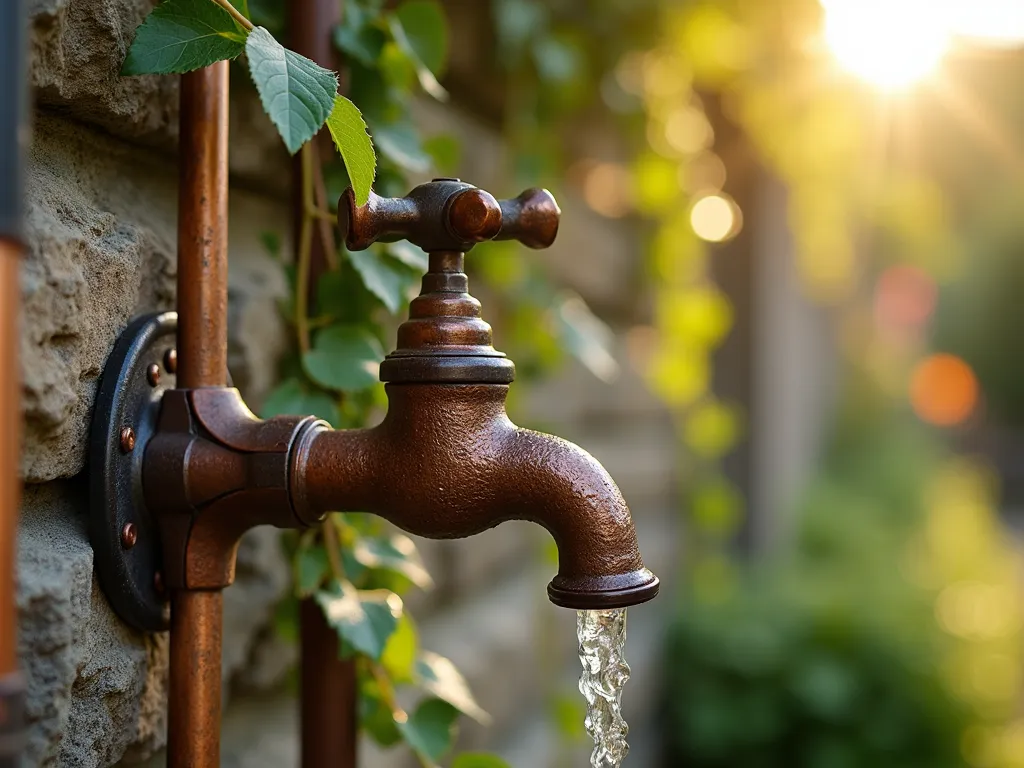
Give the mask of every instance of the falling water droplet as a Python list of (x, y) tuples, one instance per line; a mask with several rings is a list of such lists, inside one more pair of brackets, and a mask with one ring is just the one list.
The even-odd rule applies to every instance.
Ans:
[(626, 634), (626, 609), (589, 611), (579, 611), (577, 623), (580, 659), (583, 667), (579, 688), (586, 699), (588, 708), (585, 725), (595, 744), (591, 759), (591, 768), (619, 768), (628, 752), (626, 737), (628, 729), (621, 712), (621, 695), (623, 686), (629, 677), (630, 670), (624, 659), (624, 649)]

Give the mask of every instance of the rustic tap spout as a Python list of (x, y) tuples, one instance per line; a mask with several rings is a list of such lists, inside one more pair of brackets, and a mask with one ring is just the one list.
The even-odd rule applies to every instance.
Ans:
[(577, 609), (617, 607), (643, 602), (657, 595), (659, 580), (643, 565), (628, 508), (613, 480), (591, 455), (566, 440), (516, 427), (505, 414), (506, 384), (388, 384), (389, 413), (381, 424), (373, 429), (335, 431), (323, 426), (309, 431), (297, 449), (292, 467), (293, 499), (300, 516), (310, 520), (330, 510), (362, 510), (378, 514), (410, 533), (430, 538), (465, 538), (509, 520), (528, 520), (542, 525), (553, 535), (559, 551), (559, 572), (549, 586), (549, 596), (556, 604)]

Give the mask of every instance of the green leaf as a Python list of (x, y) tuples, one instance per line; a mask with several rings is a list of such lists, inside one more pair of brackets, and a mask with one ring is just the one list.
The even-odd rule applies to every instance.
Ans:
[(367, 691), (367, 685), (363, 686), (359, 696), (360, 716), (360, 725), (378, 744), (384, 747), (390, 747), (401, 741), (402, 735), (399, 731), (390, 708), (381, 698), (376, 689), (376, 683), (372, 682), (372, 691)]
[(364, 328), (352, 325), (335, 325), (318, 332), (313, 347), (303, 356), (303, 365), (309, 376), (318, 384), (334, 390), (350, 391), (368, 388), (377, 383), (380, 363), (385, 356), (378, 340)]
[(354, 191), (357, 205), (363, 205), (367, 202), (375, 174), (376, 166), (376, 159), (371, 138), (367, 132), (367, 127), (358, 108), (351, 101), (338, 94), (334, 100), (334, 105), (327, 119), (327, 124), (335, 144), (345, 164), (348, 175)]
[(277, 231), (267, 231), (260, 232), (259, 239), (261, 243), (271, 257), (278, 260), (281, 258), (281, 252), (282, 248), (281, 237)]
[(428, 761), (431, 766), (451, 748), (454, 738), (454, 726), (459, 711), (442, 699), (432, 698), (421, 702), (414, 713), (404, 722), (396, 722), (399, 730), (410, 747), (422, 758)]
[(348, 252), (348, 258), (368, 290), (378, 297), (391, 314), (395, 314), (403, 305), (410, 288), (417, 280), (404, 266), (395, 264), (377, 250)]
[(121, 69), (121, 75), (132, 75), (166, 73), (186, 73), (222, 60), (235, 58), (245, 50), (246, 33), (224, 9), (209, 0), (167, 0), (153, 10), (138, 29)]
[(368, 67), (376, 66), (387, 38), (383, 30), (373, 24), (370, 17), (356, 5), (351, 4), (346, 8), (344, 22), (334, 30), (334, 43), (339, 50)]
[(389, 639), (383, 653), (381, 661), (391, 679), (397, 683), (412, 683), (414, 679), (414, 673), (418, 644), (418, 638), (416, 628), (408, 614), (403, 614), (396, 630)]
[(245, 45), (251, 74), (265, 110), (277, 128), (289, 152), (293, 154), (323, 126), (335, 105), (337, 86), (336, 75), (310, 60), (283, 47), (265, 28), (257, 27), (250, 32)]
[(334, 425), (338, 422), (338, 412), (335, 400), (323, 391), (310, 391), (301, 380), (293, 377), (282, 381), (267, 397), (260, 414), (265, 419), (280, 415), (314, 415)]
[(320, 545), (303, 548), (299, 551), (296, 558), (296, 587), (300, 596), (307, 597), (317, 591), (329, 573), (329, 561), (325, 549)]
[(447, 702), (463, 713), (484, 725), (488, 725), (491, 721), (490, 715), (480, 707), (473, 696), (464, 677), (449, 659), (429, 651), (423, 651), (417, 661), (416, 672), (421, 686), (429, 693)]
[(582, 58), (583, 54), (579, 49), (568, 41), (551, 36), (546, 36), (539, 39), (534, 43), (532, 51), (538, 72), (544, 80), (559, 83), (568, 82), (578, 76), (583, 66)]
[(394, 16), (400, 26), (401, 38), (396, 35), (396, 42), (403, 47), (407, 47), (412, 56), (435, 75), (442, 75), (447, 62), (449, 46), (448, 24), (441, 4), (433, 0), (409, 0), (396, 9)]
[(396, 533), (379, 537), (364, 536), (357, 539), (352, 548), (354, 558), (365, 567), (377, 569), (388, 569), (402, 574), (417, 586), (424, 589), (432, 586), (433, 581), (423, 564), (413, 541), (404, 534)]
[(387, 42), (383, 48), (378, 65), (381, 76), (392, 92), (390, 96), (392, 102), (396, 100), (395, 90), (398, 96), (404, 96), (411, 91), (417, 80), (417, 64), (410, 56), (407, 51), (394, 42)]
[(429, 258), (426, 252), (405, 240), (393, 243), (387, 244), (384, 247), (391, 256), (406, 265), (420, 272), (426, 271), (429, 266)]
[(595, 376), (603, 381), (611, 381), (618, 373), (620, 367), (610, 351), (613, 338), (613, 334), (604, 322), (594, 315), (582, 298), (574, 294), (569, 294), (560, 298), (554, 308), (558, 332), (564, 346)]
[(388, 590), (359, 591), (349, 581), (339, 584), (335, 581), (331, 588), (317, 592), (316, 597), (328, 622), (336, 631), (346, 646), (375, 660), (379, 660), (390, 637), (395, 631), (403, 611), (402, 599)]
[(424, 173), (430, 170), (432, 159), (423, 149), (415, 127), (409, 120), (381, 125), (375, 125), (374, 139), (379, 152), (404, 170), (411, 173)]
[[(439, 101), (445, 101), (449, 95), (423, 60), (412, 41), (409, 28), (403, 25), (397, 14), (393, 14), (389, 20), (393, 44), (385, 45), (381, 62), (386, 77), (390, 73), (389, 81), (403, 90), (408, 90), (412, 83), (396, 80), (395, 75), (405, 76), (402, 70), (406, 68), (394, 53), (393, 47), (401, 52), (401, 59), (408, 62), (408, 69), (420, 83), (421, 88)], [(444, 33), (444, 44), (445, 56), (447, 49), (447, 28), (443, 26), (443, 17), (441, 22)]]
[(457, 138), (448, 134), (439, 134), (426, 139), (423, 143), (423, 149), (431, 157), (434, 167), (440, 172), (453, 175), (460, 166), (461, 158), (461, 145)]
[(451, 768), (510, 768), (509, 764), (504, 760), (496, 755), (485, 753), (467, 753), (460, 753), (453, 762)]

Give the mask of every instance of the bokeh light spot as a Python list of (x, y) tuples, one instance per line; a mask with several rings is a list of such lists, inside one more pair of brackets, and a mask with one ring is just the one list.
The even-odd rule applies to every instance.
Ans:
[(936, 303), (938, 290), (934, 280), (921, 269), (910, 266), (893, 266), (882, 273), (876, 285), (875, 298), (875, 316), (877, 325), (884, 331), (914, 331), (920, 329), (933, 313)]
[(978, 402), (979, 388), (977, 378), (968, 364), (958, 357), (948, 354), (933, 354), (919, 363), (912, 374), (910, 386), (910, 399), (913, 409), (923, 421), (938, 426), (953, 426), (961, 423), (973, 413)]
[(741, 217), (739, 209), (731, 199), (722, 193), (704, 196), (693, 205), (690, 216), (691, 225), (696, 235), (707, 242), (722, 242), (735, 236), (741, 228)]

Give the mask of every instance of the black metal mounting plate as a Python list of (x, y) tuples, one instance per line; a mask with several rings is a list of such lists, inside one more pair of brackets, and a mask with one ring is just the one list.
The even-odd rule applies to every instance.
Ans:
[(146, 510), (141, 483), (141, 467), (146, 445), (154, 433), (163, 391), (175, 387), (174, 363), (177, 313), (169, 312), (142, 316), (133, 320), (115, 344), (100, 381), (90, 432), (89, 453), (90, 492), (90, 538), (94, 550), (95, 568), (101, 587), (114, 610), (127, 623), (143, 631), (162, 631), (169, 627), (169, 604), (158, 582), (163, 557), (156, 523)]

